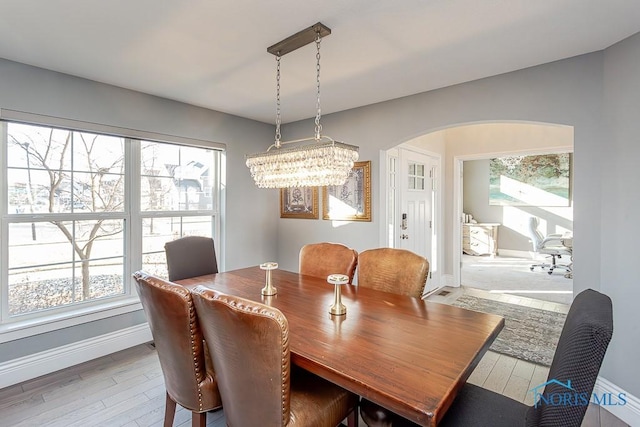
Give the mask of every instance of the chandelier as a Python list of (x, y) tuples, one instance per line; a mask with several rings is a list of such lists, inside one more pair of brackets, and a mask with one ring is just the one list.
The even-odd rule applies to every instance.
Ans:
[[(322, 24), (318, 23), (268, 48), (268, 52), (276, 56), (276, 121), (275, 142), (264, 152), (246, 156), (246, 163), (258, 188), (280, 188), (340, 185), (346, 181), (355, 161), (358, 160), (358, 147), (340, 142), (322, 134), (320, 99), (320, 46), (322, 37), (330, 34), (331, 30)], [(316, 45), (316, 84), (317, 88), (315, 130), (314, 136), (290, 141), (281, 141), (280, 84), (280, 62), (281, 56), (314, 41)], [(282, 146), (292, 144), (286, 148)]]

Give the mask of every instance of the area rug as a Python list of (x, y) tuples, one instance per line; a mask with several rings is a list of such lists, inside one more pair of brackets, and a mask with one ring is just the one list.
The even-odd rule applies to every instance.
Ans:
[(550, 366), (565, 319), (565, 314), (480, 298), (468, 295), (463, 295), (451, 304), (453, 305), (477, 311), (499, 315), (505, 318), (505, 326), (491, 346), (490, 350), (542, 365)]

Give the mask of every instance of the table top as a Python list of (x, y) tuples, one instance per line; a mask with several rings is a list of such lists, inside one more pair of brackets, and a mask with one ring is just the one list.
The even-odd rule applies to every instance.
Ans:
[(324, 378), (422, 425), (436, 425), (449, 407), (462, 386), (504, 325), (503, 317), (498, 316), (351, 285), (341, 285), (342, 301), (348, 309), (346, 315), (335, 316), (328, 313), (334, 299), (334, 286), (321, 279), (281, 270), (272, 270), (272, 283), (277, 289), (277, 296), (263, 297), (260, 292), (265, 283), (265, 272), (256, 267), (244, 269), (187, 279), (178, 282), (190, 288), (200, 285), (276, 307), (288, 318), (290, 333), (290, 347), (292, 362)]

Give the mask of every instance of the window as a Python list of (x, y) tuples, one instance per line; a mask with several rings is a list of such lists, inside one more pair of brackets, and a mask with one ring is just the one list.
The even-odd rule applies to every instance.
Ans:
[(408, 190), (425, 190), (425, 165), (423, 164), (410, 162), (408, 165)]
[(218, 148), (163, 142), (14, 122), (2, 122), (0, 165), (3, 176), (0, 203), (2, 222), (0, 230), (0, 280), (2, 295), (0, 310), (2, 324), (44, 320), (82, 308), (104, 309), (104, 305), (132, 299), (137, 295), (131, 285), (131, 273), (140, 268), (161, 276), (166, 276), (164, 242), (187, 235), (203, 235), (215, 238), (219, 233), (219, 176), (221, 156)]
[(142, 267), (147, 272), (166, 277), (166, 260), (164, 252), (164, 242), (188, 235), (197, 235), (213, 237), (216, 224), (214, 208), (217, 204), (216, 161), (216, 151), (197, 147), (190, 147), (146, 141), (141, 141), (141, 150), (140, 184), (141, 190), (140, 204), (142, 231)]

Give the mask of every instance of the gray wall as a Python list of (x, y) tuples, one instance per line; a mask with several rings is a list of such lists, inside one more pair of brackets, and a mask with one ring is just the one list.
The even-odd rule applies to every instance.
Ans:
[[(510, 120), (562, 124), (574, 127), (574, 235), (574, 293), (589, 288), (605, 291), (612, 297), (614, 304), (616, 331), (602, 372), (606, 378), (636, 396), (640, 396), (640, 366), (637, 362), (640, 316), (636, 306), (640, 292), (632, 262), (640, 224), (631, 216), (640, 210), (637, 188), (640, 183), (640, 172), (635, 163), (640, 156), (638, 113), (640, 62), (640, 36), (636, 35), (607, 50), (425, 93), (325, 116), (322, 129), (334, 138), (360, 146), (362, 160), (372, 160), (373, 204), (373, 222), (333, 227), (330, 221), (280, 219), (278, 230), (278, 260), (284, 268), (297, 268), (297, 253), (302, 244), (317, 241), (339, 241), (359, 250), (379, 246), (380, 212), (380, 193), (379, 152), (430, 131), (474, 122)], [(446, 273), (452, 273), (452, 204), (445, 201)], [(286, 140), (309, 135), (314, 126), (310, 120), (287, 125), (284, 129)], [(450, 198), (452, 193), (452, 163), (445, 166), (445, 195)]]
[[(329, 115), (323, 117), (323, 131), (333, 138), (360, 146), (360, 160), (372, 160), (373, 221), (369, 223), (353, 223), (337, 227), (329, 221), (280, 219), (278, 230), (278, 262), (285, 268), (297, 269), (297, 253), (303, 244), (316, 241), (331, 240), (345, 243), (359, 251), (379, 245), (381, 221), (380, 206), (380, 152), (428, 132), (470, 123), (516, 121), (563, 124), (574, 127), (575, 161), (575, 177), (574, 200), (580, 204), (580, 213), (574, 212), (575, 221), (581, 215), (588, 215), (588, 220), (581, 221), (584, 232), (575, 224), (575, 245), (585, 248), (600, 248), (600, 235), (592, 232), (590, 224), (600, 222), (600, 201), (592, 197), (594, 191), (599, 194), (600, 178), (592, 170), (598, 170), (601, 138), (602, 68), (603, 53), (599, 52), (463, 84)], [(452, 274), (453, 160), (448, 154), (445, 162), (444, 203), (445, 235), (444, 274)], [(598, 288), (600, 272), (599, 253), (591, 250), (581, 251), (577, 246), (575, 261), (576, 271), (574, 276), (579, 290), (589, 287)], [(304, 121), (285, 125), (284, 138), (291, 139), (309, 135), (313, 129), (313, 121)]]
[(640, 170), (638, 164), (640, 150), (640, 33), (606, 50), (604, 60), (604, 116), (606, 128), (606, 137), (603, 141), (603, 149), (592, 172), (601, 171), (602, 183), (598, 200), (602, 221), (590, 223), (593, 232), (600, 231), (602, 238), (601, 252), (599, 261), (602, 265), (601, 290), (612, 298), (614, 306), (614, 332), (611, 351), (607, 355), (602, 373), (608, 379), (639, 397), (640, 393), (640, 367), (638, 363), (640, 336), (640, 285), (636, 267), (638, 260), (638, 240), (640, 236), (640, 223), (637, 216), (640, 211)]
[[(0, 107), (8, 109), (121, 127), (225, 143), (227, 147), (226, 191), (226, 211), (224, 216), (226, 235), (223, 241), (226, 258), (225, 269), (232, 269), (256, 264), (272, 258), (276, 251), (277, 200), (271, 193), (256, 188), (244, 164), (244, 154), (262, 150), (270, 144), (273, 138), (273, 126), (132, 91), (0, 59)], [(144, 322), (144, 313), (138, 311), (119, 316), (11, 342), (0, 344), (0, 362), (115, 331)]]

